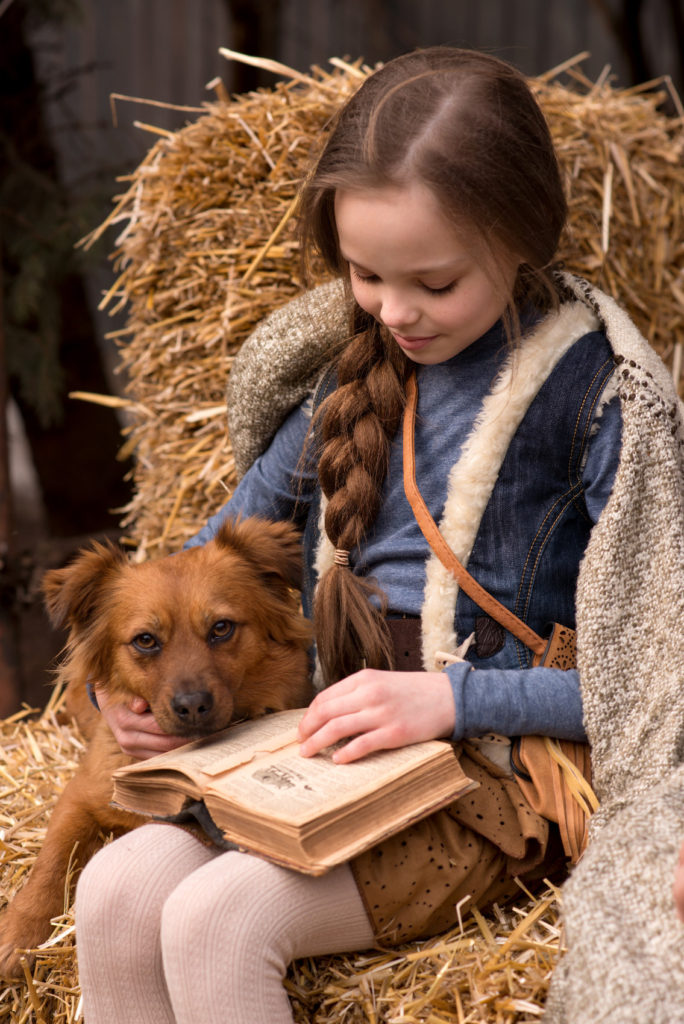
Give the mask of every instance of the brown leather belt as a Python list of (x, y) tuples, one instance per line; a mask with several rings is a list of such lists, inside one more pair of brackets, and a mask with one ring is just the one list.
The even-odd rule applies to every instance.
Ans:
[(387, 616), (386, 621), (394, 647), (395, 667), (397, 671), (418, 672), (424, 671), (422, 654), (421, 619), (416, 616), (401, 616), (397, 617)]

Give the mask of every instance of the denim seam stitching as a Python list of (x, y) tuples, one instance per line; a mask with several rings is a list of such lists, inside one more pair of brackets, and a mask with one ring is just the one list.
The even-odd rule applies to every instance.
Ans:
[[(579, 454), (575, 455), (579, 427), (590, 393), (606, 367), (611, 365), (612, 360), (605, 360), (595, 373), (583, 396), (576, 416), (568, 458), (568, 490), (556, 498), (541, 522), (530, 545), (524, 562), (514, 607), (521, 620), (526, 621), (538, 565), (544, 550), (549, 540), (567, 508), (573, 503), (583, 518), (588, 518), (585, 510), (577, 506), (577, 499), (584, 490), (583, 482), (578, 475), (573, 484), (573, 463), (578, 474), (584, 449), (593, 418), (593, 411), (610, 377), (614, 372), (615, 366), (606, 374), (600, 386), (594, 395), (579, 445)], [(519, 611), (524, 583), (527, 576), (530, 559), (536, 547), (537, 551), (525, 588), (527, 592), (521, 612)], [(516, 640), (519, 664), (524, 668), (524, 662), (529, 662), (529, 651), (524, 658), (522, 645)], [(539, 538), (559, 503), (564, 503), (553, 519), (542, 541), (538, 543)]]
[[(610, 373), (606, 373), (592, 400), (589, 413), (586, 419), (581, 441), (579, 445), (579, 452), (577, 456), (574, 455), (576, 445), (577, 431), (578, 424), (587, 401), (587, 396), (602, 372), (612, 361), (607, 359), (596, 372), (582, 400), (577, 416), (575, 428), (570, 447), (568, 466), (568, 482), (572, 487), (572, 464), (575, 464), (577, 477), (575, 482), (579, 483), (581, 492), (584, 492), (583, 482), (579, 476), (579, 470), (594, 416), (594, 411), (601, 395), (605, 389), (607, 382), (614, 372), (615, 368), (613, 363)], [(585, 509), (576, 504), (577, 511), (585, 518), (589, 519)]]

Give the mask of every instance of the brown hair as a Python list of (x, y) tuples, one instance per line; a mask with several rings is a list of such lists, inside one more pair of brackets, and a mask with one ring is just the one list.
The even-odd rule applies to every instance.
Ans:
[[(400, 56), (371, 75), (338, 113), (322, 154), (301, 191), (300, 228), (304, 253), (318, 253), (333, 273), (348, 274), (340, 252), (334, 212), (335, 193), (341, 188), (358, 191), (419, 183), (428, 187), (453, 225), (474, 230), (494, 271), (501, 253), (514, 254), (522, 262), (503, 318), (510, 339), (519, 337), (518, 309), (527, 302), (543, 312), (558, 305), (553, 263), (567, 210), (559, 168), (546, 121), (523, 76), (508, 63), (476, 51), (437, 47)], [(338, 387), (321, 408), (319, 480), (327, 500), (324, 529), (335, 548), (348, 551), (359, 545), (377, 515), (391, 442), (399, 426), (410, 363), (387, 332), (356, 307), (352, 338), (337, 361)], [(391, 668), (392, 650), (381, 607), (368, 600), (379, 589), (341, 564), (335, 564), (323, 575), (317, 590), (314, 616), (319, 656), (327, 684), (365, 665)]]

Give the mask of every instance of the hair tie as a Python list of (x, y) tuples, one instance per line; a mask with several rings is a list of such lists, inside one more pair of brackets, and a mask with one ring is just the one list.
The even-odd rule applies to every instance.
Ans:
[(345, 567), (349, 567), (349, 551), (341, 548), (336, 548), (334, 555), (334, 563), (341, 566)]

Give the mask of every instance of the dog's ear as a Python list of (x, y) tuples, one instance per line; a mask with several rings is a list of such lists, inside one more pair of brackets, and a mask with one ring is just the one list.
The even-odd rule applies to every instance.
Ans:
[(221, 527), (215, 538), (219, 547), (229, 548), (237, 551), (250, 562), (261, 576), (267, 579), (277, 578), (289, 587), (301, 590), (302, 580), (302, 557), (301, 536), (290, 522), (276, 522), (256, 517), (250, 517), (233, 522), (227, 520)]
[(108, 542), (104, 545), (94, 541), (92, 546), (81, 550), (74, 560), (67, 567), (46, 571), (42, 581), (42, 589), (46, 607), (52, 623), (56, 628), (68, 625), (83, 627), (89, 623), (98, 608), (98, 599), (103, 583), (127, 564), (126, 556), (121, 549)]

